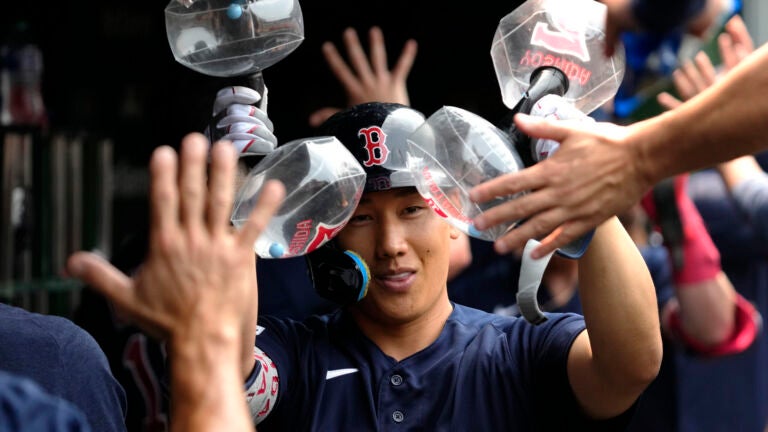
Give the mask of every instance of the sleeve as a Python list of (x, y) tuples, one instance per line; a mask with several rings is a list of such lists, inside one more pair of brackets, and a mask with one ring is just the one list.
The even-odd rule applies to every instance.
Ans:
[[(108, 432), (121, 432), (126, 430), (125, 420), (126, 408), (126, 396), (123, 388), (113, 375), (108, 362), (106, 356), (94, 339), (85, 331), (68, 321), (62, 321), (60, 325), (65, 328), (70, 327), (62, 336), (60, 342), (60, 353), (56, 367), (58, 373), (68, 377), (69, 384), (65, 385), (62, 389), (61, 395), (76, 405), (87, 417), (91, 425), (95, 430)], [(84, 392), (84, 388), (90, 391)]]
[(31, 380), (0, 372), (0, 430), (22, 432), (46, 431), (55, 432), (90, 432), (91, 429), (84, 416), (78, 409), (64, 400), (46, 393), (36, 384)]
[(706, 6), (706, 0), (632, 0), (632, 11), (636, 21), (644, 30), (664, 34), (681, 27), (689, 20), (698, 14)]
[[(265, 419), (288, 395), (297, 393), (289, 390), (300, 366), (299, 361), (299, 349), (302, 345), (302, 333), (299, 329), (300, 325), (297, 321), (289, 319), (280, 319), (272, 317), (260, 317), (256, 340), (255, 353), (257, 364), (249, 384), (246, 396), (255, 421), (259, 422)], [(252, 397), (260, 394), (266, 395), (258, 398)]]
[[(535, 430), (564, 430), (619, 431), (625, 429), (634, 412), (634, 406), (621, 415), (610, 419), (598, 420), (590, 418), (582, 411), (570, 384), (567, 369), (568, 356), (576, 337), (587, 329), (582, 316), (573, 314), (549, 314), (549, 320), (541, 326), (528, 326), (534, 331), (540, 330), (539, 334), (532, 337), (531, 352), (536, 353), (535, 358), (535, 417), (538, 422)], [(557, 407), (558, 415), (553, 415), (553, 407)]]
[(740, 212), (744, 215), (753, 227), (756, 234), (760, 236), (764, 240), (768, 239), (768, 174), (764, 173), (745, 180), (737, 185), (732, 190), (732, 194), (735, 204)]

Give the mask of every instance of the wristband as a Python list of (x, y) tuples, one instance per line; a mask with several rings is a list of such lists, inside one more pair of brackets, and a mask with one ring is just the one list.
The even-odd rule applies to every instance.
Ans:
[(713, 357), (737, 354), (750, 347), (762, 327), (762, 317), (752, 304), (740, 295), (736, 293), (734, 313), (734, 327), (729, 337), (717, 344), (712, 346), (705, 345), (685, 333), (679, 313), (679, 307), (672, 310), (668, 318), (668, 327), (674, 336), (684, 343), (688, 348), (700, 355), (704, 356)]
[(277, 369), (273, 361), (262, 351), (258, 347), (254, 347), (255, 366), (251, 376), (248, 380), (246, 394), (246, 401), (255, 424), (257, 424), (264, 420), (272, 410), (277, 400), (279, 387), (279, 378)]

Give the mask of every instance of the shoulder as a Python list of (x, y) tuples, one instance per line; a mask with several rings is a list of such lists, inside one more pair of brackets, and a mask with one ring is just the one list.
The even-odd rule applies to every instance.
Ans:
[(30, 312), (24, 309), (0, 303), (0, 337), (3, 343), (15, 340), (31, 348), (39, 344), (49, 349), (78, 353), (97, 351), (101, 354), (101, 350), (93, 337), (86, 331), (67, 318)]
[(31, 380), (0, 371), (0, 425), (0, 429), (4, 430), (25, 431), (83, 432), (91, 430), (83, 414), (76, 408), (65, 400), (51, 395), (45, 392)]

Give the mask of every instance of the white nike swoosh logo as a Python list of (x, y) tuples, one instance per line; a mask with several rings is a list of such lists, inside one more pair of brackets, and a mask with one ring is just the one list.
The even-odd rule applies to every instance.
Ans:
[(358, 368), (345, 368), (347, 369), (343, 369), (331, 370), (327, 371), (326, 380), (328, 380), (341, 376), (358, 372)]

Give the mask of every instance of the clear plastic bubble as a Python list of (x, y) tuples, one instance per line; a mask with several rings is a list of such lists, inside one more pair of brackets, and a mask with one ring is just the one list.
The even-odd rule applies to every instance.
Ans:
[(191, 69), (210, 76), (227, 77), (250, 75), (260, 72), (279, 61), (296, 49), (304, 38), (303, 16), (297, 0), (199, 0), (185, 4), (176, 0), (171, 0), (165, 10), (166, 31), (171, 49), (176, 60)]
[(507, 107), (513, 108), (528, 89), (532, 71), (544, 66), (552, 66), (561, 70), (569, 80), (568, 92), (563, 97), (584, 113), (589, 113), (603, 104), (614, 96), (623, 78), (625, 66), (625, 54), (622, 46), (618, 46), (614, 55), (607, 59), (603, 53), (605, 38), (605, 5), (594, 0), (529, 0), (501, 19), (492, 42), (491, 55), (504, 102)]
[(256, 202), (264, 182), (271, 179), (281, 180), (286, 190), (286, 198), (277, 212), (255, 243), (254, 250), (261, 258), (286, 258), (303, 255), (314, 250), (335, 236), (346, 224), (356, 208), (362, 194), (366, 176), (363, 169), (351, 153), (334, 137), (318, 137), (308, 139), (296, 140), (280, 146), (257, 164), (247, 176), (236, 197), (231, 219), (234, 225), (239, 228), (246, 221)]
[(477, 230), (472, 224), (472, 219), (490, 208), (515, 198), (521, 194), (500, 197), (482, 204), (476, 204), (469, 199), (469, 191), (475, 186), (504, 174), (518, 171), (523, 168), (523, 163), (506, 134), (481, 117), (460, 108), (446, 106), (437, 111), (421, 126), (408, 137), (408, 164), (419, 192), (438, 214), (458, 229), (470, 236), (486, 240), (495, 240), (516, 225), (517, 221), (511, 221), (484, 231)]

